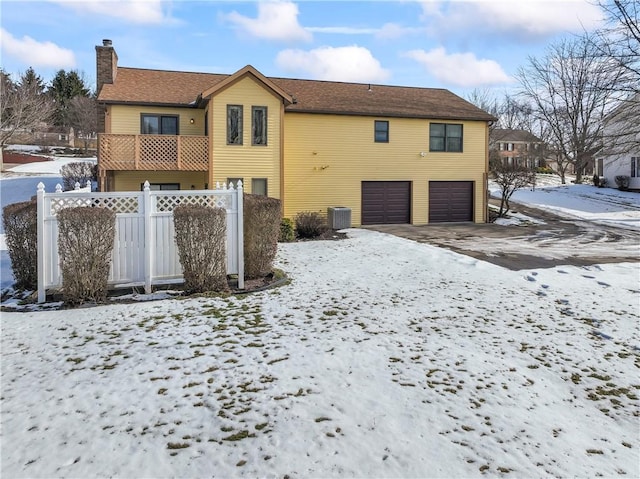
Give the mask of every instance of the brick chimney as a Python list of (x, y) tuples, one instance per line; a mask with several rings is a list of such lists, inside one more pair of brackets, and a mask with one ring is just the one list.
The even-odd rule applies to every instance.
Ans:
[[(114, 83), (117, 73), (117, 64), (118, 58), (114, 48), (110, 39), (103, 39), (103, 46), (96, 46), (96, 69), (97, 73), (96, 78), (96, 91), (98, 96), (100, 94), (102, 87), (105, 83)], [(98, 110), (98, 133), (105, 133), (105, 118), (104, 111), (99, 105)]]

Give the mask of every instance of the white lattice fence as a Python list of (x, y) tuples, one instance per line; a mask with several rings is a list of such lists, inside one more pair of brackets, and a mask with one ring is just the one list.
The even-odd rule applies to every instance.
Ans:
[(183, 282), (182, 271), (176, 244), (172, 210), (180, 204), (215, 206), (225, 208), (227, 213), (227, 274), (237, 274), (239, 287), (244, 288), (243, 219), (242, 184), (210, 190), (190, 191), (151, 191), (147, 181), (143, 192), (127, 192), (99, 193), (87, 191), (62, 192), (60, 187), (53, 193), (45, 193), (43, 183), (38, 184), (37, 196), (38, 206), (38, 299), (41, 303), (46, 297), (46, 290), (63, 286), (58, 254), (58, 231), (57, 212), (63, 208), (83, 206), (110, 208), (116, 213), (116, 231), (109, 282), (114, 287), (144, 286), (146, 292), (151, 292), (153, 285)]

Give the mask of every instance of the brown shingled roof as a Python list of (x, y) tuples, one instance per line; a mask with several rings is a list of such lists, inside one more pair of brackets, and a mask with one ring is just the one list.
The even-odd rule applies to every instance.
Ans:
[[(286, 106), (286, 112), (296, 112), (344, 114), (389, 117), (406, 117), (463, 120), (473, 120), (494, 121), (493, 116), (447, 90), (439, 89), (323, 81), (276, 78), (268, 77), (270, 81), (295, 99), (295, 103)], [(127, 103), (173, 105), (185, 105), (194, 104), (203, 92), (229, 77), (230, 75), (152, 70), (118, 67), (115, 84), (104, 84), (97, 100), (104, 103)]]
[(531, 133), (525, 130), (517, 129), (502, 129), (496, 128), (491, 132), (492, 140), (497, 141), (529, 142), (534, 143), (542, 141), (537, 137)]

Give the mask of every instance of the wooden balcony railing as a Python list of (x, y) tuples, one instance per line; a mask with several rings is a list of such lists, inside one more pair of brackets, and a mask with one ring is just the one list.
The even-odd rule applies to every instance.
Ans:
[(98, 141), (98, 151), (99, 165), (102, 170), (137, 170), (208, 171), (209, 145), (208, 136), (142, 135), (110, 134), (100, 134)]

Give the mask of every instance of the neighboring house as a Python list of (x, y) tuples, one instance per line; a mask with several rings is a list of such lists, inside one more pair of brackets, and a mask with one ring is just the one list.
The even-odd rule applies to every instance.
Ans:
[(108, 191), (139, 190), (146, 179), (157, 189), (201, 189), (241, 179), (246, 192), (280, 198), (284, 216), (292, 218), (300, 211), (326, 212), (329, 207), (351, 208), (351, 226), (380, 223), (487, 222), (488, 124), (496, 118), (447, 90), (265, 77), (250, 65), (230, 75), (125, 68), (117, 66), (117, 55), (109, 39), (100, 46), (96, 46), (99, 113), (98, 165), (100, 189)]
[(512, 165), (523, 166), (529, 168), (534, 168), (545, 166), (543, 142), (539, 138), (527, 131), (518, 129), (506, 129), (494, 128), (490, 134), (490, 148), (494, 156), (500, 160), (504, 165)]
[(616, 188), (615, 177), (623, 175), (630, 177), (629, 189), (640, 190), (640, 93), (636, 93), (632, 98), (624, 102), (610, 113), (606, 118), (603, 138), (604, 142), (603, 151), (597, 159), (596, 166), (598, 176), (605, 177), (607, 186)]
[(42, 124), (39, 128), (28, 131), (19, 131), (15, 132), (11, 139), (11, 144), (39, 145), (45, 147), (49, 146), (70, 147), (74, 147), (75, 136), (73, 128), (55, 127)]

